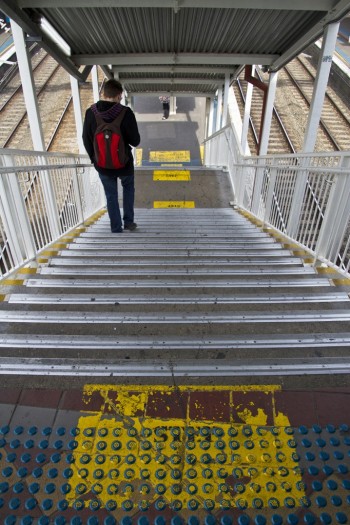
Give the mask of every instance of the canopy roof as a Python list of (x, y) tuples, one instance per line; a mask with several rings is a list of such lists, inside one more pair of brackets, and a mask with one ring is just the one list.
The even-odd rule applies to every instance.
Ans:
[[(342, 18), (350, 11), (350, 1), (338, 0), (112, 0), (0, 0), (0, 9), (21, 26), (28, 35), (39, 40), (44, 48), (71, 74), (77, 78), (84, 79), (93, 65), (101, 65), (108, 76), (117, 73), (126, 90), (131, 94), (156, 93), (192, 94), (211, 96), (224, 81), (225, 74), (235, 79), (245, 65), (254, 64), (264, 65), (271, 71), (277, 71), (321, 36), (326, 25)], [(64, 53), (44, 30), (42, 23), (43, 18), (49, 22), (70, 47), (70, 54)]]

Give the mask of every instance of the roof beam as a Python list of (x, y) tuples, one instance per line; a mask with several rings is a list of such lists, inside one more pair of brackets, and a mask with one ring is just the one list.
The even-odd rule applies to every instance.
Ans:
[(120, 78), (121, 83), (125, 85), (144, 84), (157, 84), (155, 85), (164, 84), (170, 84), (174, 86), (178, 84), (189, 85), (199, 85), (208, 84), (215, 85), (222, 84), (224, 80), (197, 79), (199, 78)]
[(54, 42), (47, 37), (38, 24), (34, 23), (24, 12), (19, 9), (12, 0), (0, 0), (0, 10), (17, 23), (22, 29), (26, 33), (32, 36), (39, 37), (41, 47), (42, 47), (60, 64), (66, 69), (68, 73), (77, 79), (83, 81), (85, 80), (84, 76), (70, 59), (70, 58), (65, 55)]
[(279, 55), (261, 54), (228, 54), (200, 53), (179, 53), (175, 54), (169, 53), (147, 53), (143, 54), (133, 53), (127, 54), (82, 55), (72, 55), (71, 58), (76, 65), (104, 65), (113, 64), (113, 68), (118, 68), (118, 66), (131, 64), (142, 65), (162, 64), (167, 65), (171, 64), (178, 65), (211, 65), (213, 64), (233, 66), (242, 65), (270, 65), (279, 58)]
[(164, 66), (152, 65), (153, 66), (145, 65), (127, 65), (123, 66), (119, 65), (114, 65), (113, 68), (114, 71), (121, 74), (128, 73), (145, 73), (143, 74), (152, 73), (181, 74), (201, 74), (212, 75), (210, 74), (220, 75), (224, 76), (226, 73), (233, 74), (235, 68), (231, 67), (210, 67), (176, 66), (174, 65), (170, 66), (162, 65)]
[(136, 91), (128, 92), (128, 97), (133, 96), (160, 96), (166, 94), (170, 96), (183, 97), (187, 96), (215, 98), (215, 93), (213, 92), (203, 92), (187, 91), (189, 92), (181, 91), (166, 91), (162, 90), (164, 91), (154, 91), (140, 92)]
[(304, 50), (308, 45), (312, 44), (322, 36), (326, 25), (341, 19), (350, 11), (350, 0), (340, 0), (328, 14), (323, 18), (309, 31), (282, 55), (273, 61), (269, 68), (270, 71), (276, 71), (280, 69)]
[(17, 5), (21, 8), (89, 8), (93, 7), (104, 8), (117, 8), (121, 7), (130, 8), (170, 8), (176, 10), (187, 8), (204, 8), (239, 9), (288, 10), (294, 11), (298, 10), (303, 11), (328, 11), (332, 9), (334, 2), (331, 0), (266, 0), (263, 1), (259, 0), (215, 0), (214, 5), (212, 0), (109, 0), (70, 0), (17, 0)]

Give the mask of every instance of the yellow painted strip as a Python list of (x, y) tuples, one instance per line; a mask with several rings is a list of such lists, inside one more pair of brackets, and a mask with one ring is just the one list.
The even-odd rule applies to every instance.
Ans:
[(143, 150), (142, 148), (138, 148), (137, 150), (136, 148), (136, 160), (135, 162), (136, 166), (142, 166), (142, 162)]
[(316, 269), (317, 273), (322, 274), (335, 274), (339, 273), (335, 269), (328, 267), (317, 267)]
[[(179, 389), (162, 385), (154, 386), (84, 385), (84, 400), (88, 404), (92, 397), (101, 396), (101, 409), (80, 418), (75, 439), (74, 461), (70, 466), (73, 472), (70, 482), (72, 490), (65, 496), (72, 507), (79, 498), (84, 500), (85, 506), (97, 504), (105, 506), (112, 505), (113, 515), (120, 520), (127, 508), (134, 514), (140, 508), (146, 510), (156, 501), (163, 500), (164, 508), (171, 507), (186, 513), (193, 511), (202, 512), (206, 504), (206, 510), (262, 508), (283, 508), (289, 505), (298, 509), (305, 500), (305, 486), (302, 480), (302, 475), (288, 416), (282, 413), (274, 414), (272, 427), (267, 425), (268, 415), (251, 400), (241, 406), (242, 396), (235, 398), (235, 392), (246, 394), (249, 389), (270, 396), (274, 407), (274, 392), (280, 390), (280, 385), (264, 386), (210, 386), (180, 386), (181, 391), (210, 391), (225, 390), (229, 392), (230, 405), (243, 423), (204, 420), (191, 420), (186, 411), (183, 418), (148, 417), (144, 415), (145, 408), (152, 404), (152, 393), (161, 391), (162, 401), (166, 405), (167, 397)], [(236, 478), (234, 492), (225, 480), (232, 475)], [(97, 496), (92, 500), (91, 492)], [(175, 401), (170, 397), (169, 404)]]
[(154, 208), (195, 208), (195, 204), (194, 201), (154, 201)]
[(333, 283), (337, 286), (342, 286), (342, 285), (346, 286), (350, 286), (350, 279), (344, 278), (342, 279), (333, 279)]
[(56, 250), (65, 249), (67, 247), (67, 243), (60, 242), (56, 242), (51, 245), (51, 248)]
[(204, 145), (200, 145), (200, 156), (202, 164), (204, 164)]
[(58, 252), (57, 250), (44, 250), (40, 255), (46, 257), (50, 257), (55, 256), (59, 253)]
[(37, 272), (37, 268), (23, 268), (21, 269), (16, 273), (21, 274), (36, 274)]
[(155, 170), (153, 173), (153, 180), (156, 181), (190, 181), (191, 179), (189, 170)]
[(48, 262), (48, 258), (39, 257), (37, 260), (39, 264), (44, 264)]
[(1, 285), (6, 286), (14, 286), (19, 285), (19, 286), (23, 285), (24, 281), (25, 280), (15, 279), (3, 279), (5, 280), (1, 281)]
[(0, 302), (2, 302), (6, 300), (6, 295), (0, 295)]
[(152, 162), (190, 162), (190, 150), (180, 150), (178, 151), (151, 151), (149, 155), (149, 161)]

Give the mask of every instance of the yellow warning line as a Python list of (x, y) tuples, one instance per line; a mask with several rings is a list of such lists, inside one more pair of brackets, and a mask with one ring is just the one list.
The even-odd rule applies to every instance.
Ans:
[(140, 166), (142, 166), (142, 160), (143, 150), (142, 148), (138, 148), (137, 150), (136, 148), (136, 154), (135, 165), (139, 167)]
[(190, 181), (191, 179), (189, 170), (155, 170), (153, 173), (153, 180), (156, 181)]
[(4, 279), (1, 283), (2, 286), (19, 286), (23, 285), (24, 281), (25, 280), (17, 279)]
[(23, 268), (21, 269), (16, 273), (21, 274), (36, 274), (37, 272), (37, 268)]
[(195, 204), (194, 201), (154, 201), (154, 208), (195, 208)]

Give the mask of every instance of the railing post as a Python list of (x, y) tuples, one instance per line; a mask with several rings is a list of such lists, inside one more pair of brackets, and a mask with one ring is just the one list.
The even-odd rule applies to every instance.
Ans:
[(259, 159), (257, 164), (254, 180), (253, 193), (251, 205), (251, 211), (254, 215), (258, 216), (260, 207), (262, 187), (263, 183), (265, 166), (265, 159)]
[(80, 190), (78, 178), (78, 174), (77, 172), (78, 168), (77, 168), (73, 170), (72, 171), (72, 178), (73, 186), (75, 197), (75, 203), (76, 203), (78, 219), (79, 223), (82, 223), (84, 220), (84, 216), (82, 202), (82, 195)]
[[(350, 177), (348, 172), (337, 175), (332, 185), (328, 202), (321, 228), (318, 241), (315, 249), (316, 257), (320, 257), (335, 262), (339, 253), (340, 246), (345, 234), (350, 217)], [(350, 169), (350, 157), (348, 156), (342, 159), (341, 167)]]
[(277, 167), (270, 168), (270, 173), (268, 186), (268, 190), (266, 200), (265, 211), (263, 221), (265, 222), (269, 222), (274, 193), (275, 185), (277, 174), (277, 169)]
[[(16, 173), (9, 173), (5, 175), (1, 175), (1, 182), (0, 186), (2, 206), (2, 210), (4, 214), (3, 220), (5, 230), (17, 260), (17, 264), (21, 264), (24, 260), (29, 259), (34, 257), (36, 253), (36, 247), (28, 215)], [(13, 167), (13, 163), (11, 157), (7, 155), (3, 157), (4, 165), (8, 167)]]
[[(43, 170), (40, 175), (40, 179), (42, 184), (43, 194), (48, 222), (50, 227), (51, 235), (52, 240), (56, 240), (61, 234), (61, 230), (58, 211), (56, 198), (52, 181), (52, 176), (49, 171)], [(38, 156), (38, 160), (42, 166), (47, 165), (47, 160), (45, 156)], [(54, 170), (54, 165), (50, 166), (49, 165), (50, 171)]]
[(302, 210), (305, 191), (308, 178), (310, 161), (310, 157), (301, 157), (302, 167), (301, 165), (301, 170), (297, 172), (295, 185), (292, 200), (288, 222), (287, 221), (286, 234), (291, 237), (295, 238), (297, 234), (299, 226), (300, 218)]

